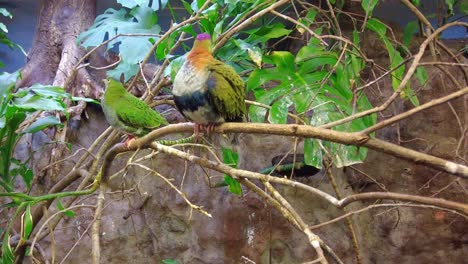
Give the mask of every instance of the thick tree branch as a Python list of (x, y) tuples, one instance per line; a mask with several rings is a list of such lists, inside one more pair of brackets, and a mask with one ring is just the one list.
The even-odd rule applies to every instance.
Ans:
[[(288, 124), (290, 125), (282, 125), (258, 123), (225, 123), (216, 127), (213, 132), (218, 133), (242, 133), (265, 134), (291, 136), (295, 137), (314, 138), (349, 145), (361, 146), (365, 147), (413, 162), (417, 163), (464, 178), (468, 178), (468, 167), (430, 155), (413, 150), (394, 144), (358, 133), (354, 133), (335, 131), (327, 129), (303, 125)], [(162, 136), (176, 132), (193, 132), (193, 123), (179, 123), (181, 124), (170, 125), (153, 131), (149, 134), (137, 140), (131, 142), (129, 146), (132, 150), (147, 145), (151, 142)], [(125, 150), (119, 147), (120, 150), (116, 149), (114, 155)], [(107, 177), (105, 173), (102, 177)], [(108, 160), (113, 160), (113, 157)]]
[(419, 106), (405, 112), (397, 115), (393, 117), (380, 122), (362, 131), (363, 134), (369, 134), (377, 130), (381, 129), (390, 125), (422, 111), (441, 104), (445, 103), (449, 101), (460, 97), (468, 93), (468, 86), (462, 89), (443, 97), (437, 99), (431, 100), (431, 101)]

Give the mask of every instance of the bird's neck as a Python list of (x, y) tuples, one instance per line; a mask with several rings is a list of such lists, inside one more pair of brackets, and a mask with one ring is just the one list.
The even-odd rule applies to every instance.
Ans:
[(200, 69), (207, 65), (210, 61), (214, 59), (211, 53), (208, 49), (201, 47), (199, 48), (193, 48), (189, 54), (188, 53), (187, 59), (191, 64), (194, 68)]

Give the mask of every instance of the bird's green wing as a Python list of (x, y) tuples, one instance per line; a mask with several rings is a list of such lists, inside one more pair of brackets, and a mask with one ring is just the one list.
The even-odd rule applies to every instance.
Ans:
[(117, 107), (116, 111), (118, 118), (125, 124), (130, 127), (137, 129), (151, 130), (160, 126), (168, 124), (167, 120), (163, 117), (157, 112), (152, 109), (145, 103), (132, 95), (128, 93), (123, 96), (121, 103), (122, 104)]
[(246, 113), (244, 83), (240, 76), (236, 72), (233, 68), (219, 61), (208, 65), (208, 69), (211, 73), (207, 83), (209, 93), (215, 107), (218, 112), (223, 115), (226, 120), (232, 120), (241, 121)]

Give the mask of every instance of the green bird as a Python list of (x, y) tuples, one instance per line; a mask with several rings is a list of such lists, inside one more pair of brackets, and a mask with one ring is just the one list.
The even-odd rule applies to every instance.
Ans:
[(195, 130), (195, 136), (200, 129), (205, 129), (209, 132), (214, 129), (215, 125), (225, 122), (240, 122), (245, 121), (246, 107), (244, 99), (245, 97), (244, 82), (232, 67), (214, 58), (211, 51), (211, 38), (209, 34), (204, 33), (198, 35), (190, 52), (187, 56), (186, 60), (174, 79), (173, 91), (175, 104), (180, 112), (190, 120), (196, 123)]
[(167, 120), (158, 113), (152, 109), (145, 103), (130, 93), (124, 88), (123, 84), (111, 78), (109, 78), (104, 80), (106, 87), (105, 92), (101, 101), (101, 105), (107, 121), (113, 128), (130, 135), (130, 139), (134, 136), (141, 137), (162, 125), (166, 125), (168, 124)]

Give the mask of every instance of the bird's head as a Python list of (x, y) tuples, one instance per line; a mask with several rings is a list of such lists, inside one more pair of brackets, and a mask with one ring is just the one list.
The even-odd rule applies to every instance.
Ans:
[(104, 94), (108, 93), (112, 93), (114, 94), (119, 93), (117, 94), (125, 93), (126, 91), (126, 90), (122, 83), (110, 77), (106, 77), (108, 78), (102, 80), (105, 86), (104, 85), (104, 90), (103, 92)]
[(205, 33), (200, 33), (202, 34), (198, 34), (195, 40), (193, 47), (193, 49), (201, 49), (199, 48), (208, 49), (211, 53), (211, 37), (209, 34)]

